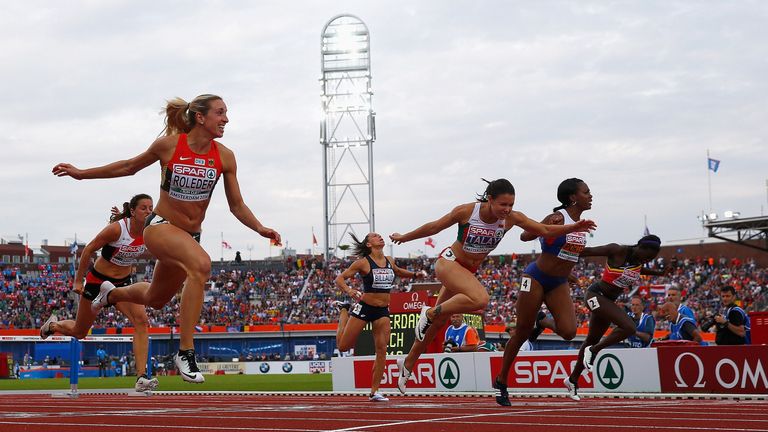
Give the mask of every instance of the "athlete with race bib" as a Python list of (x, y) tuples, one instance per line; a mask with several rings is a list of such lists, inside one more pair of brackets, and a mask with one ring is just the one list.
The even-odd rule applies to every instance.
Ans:
[[(425, 277), (425, 272), (412, 272), (398, 267), (393, 258), (383, 255), (384, 239), (378, 233), (370, 233), (360, 240), (352, 233), (353, 247), (353, 255), (360, 257), (335, 279), (335, 285), (358, 302), (353, 304), (338, 301), (334, 302), (340, 313), (336, 340), (338, 351), (343, 352), (353, 348), (358, 337), (366, 324), (371, 323), (375, 349), (375, 357), (372, 375), (372, 385), (369, 400), (373, 402), (385, 402), (389, 400), (378, 391), (383, 376), (391, 328), (389, 314), (390, 291), (394, 288), (395, 277), (401, 277), (415, 279)], [(357, 274), (361, 275), (363, 284), (362, 292), (350, 287), (345, 281)]]
[(234, 152), (214, 139), (222, 137), (228, 121), (226, 104), (219, 95), (200, 95), (189, 103), (179, 98), (167, 102), (164, 135), (159, 138), (144, 152), (130, 159), (118, 161), (103, 166), (82, 170), (66, 163), (57, 164), (52, 171), (57, 176), (69, 176), (75, 179), (113, 178), (132, 175), (156, 162), (160, 162), (162, 175), (160, 197), (154, 211), (145, 221), (144, 239), (148, 249), (157, 259), (151, 286), (143, 283), (117, 289), (109, 280), (101, 284), (101, 291), (91, 304), (94, 313), (106, 305), (121, 302), (131, 302), (160, 309), (170, 301), (183, 286), (180, 307), (180, 348), (174, 359), (183, 379), (188, 382), (203, 383), (204, 378), (196, 363), (194, 344), (195, 327), (199, 322), (204, 296), (204, 286), (210, 277), (211, 259), (199, 243), (201, 228), (214, 188), (222, 175), (229, 209), (241, 223), (279, 245), (281, 236), (275, 230), (265, 227), (253, 214), (243, 200), (237, 178), (237, 165)]
[[(73, 289), (80, 297), (75, 320), (58, 320), (56, 315), (51, 315), (41, 328), (40, 335), (43, 340), (55, 333), (82, 339), (86, 337), (98, 314), (91, 312), (91, 302), (99, 294), (101, 284), (105, 281), (109, 281), (116, 286), (126, 286), (132, 283), (131, 278), (132, 267), (136, 264), (137, 260), (146, 250), (143, 237), (144, 222), (153, 210), (153, 202), (151, 196), (144, 194), (137, 194), (128, 202), (124, 203), (122, 212), (113, 213), (107, 226), (103, 229), (84, 247), (74, 279)], [(157, 378), (149, 379), (146, 373), (148, 350), (148, 334), (149, 322), (144, 306), (127, 302), (121, 302), (114, 305), (129, 319), (134, 328), (132, 345), (136, 360), (136, 376), (135, 390), (139, 392), (154, 390), (158, 384)], [(101, 255), (90, 265), (92, 254), (101, 249)]]
[[(660, 238), (654, 235), (647, 235), (631, 246), (613, 244), (583, 249), (581, 256), (603, 256), (607, 258), (601, 278), (590, 286), (585, 292), (585, 303), (591, 312), (588, 335), (580, 347), (578, 360), (569, 377), (563, 381), (572, 399), (579, 400), (578, 391), (578, 380), (585, 368), (592, 371), (595, 358), (601, 349), (614, 345), (635, 334), (636, 326), (631, 317), (620, 307), (615, 302), (622, 293), (639, 284), (641, 275), (663, 275), (666, 271), (646, 268), (645, 264), (655, 259), (660, 249)], [(602, 339), (604, 334), (613, 323), (615, 327), (609, 335)]]
[(508, 231), (515, 225), (538, 236), (555, 237), (564, 236), (570, 233), (591, 231), (597, 226), (591, 220), (582, 220), (572, 224), (550, 225), (539, 223), (512, 209), (515, 201), (515, 189), (507, 179), (497, 179), (488, 183), (485, 193), (478, 198), (477, 202), (459, 205), (446, 215), (405, 234), (394, 233), (389, 238), (397, 244), (434, 235), (453, 225), (458, 225), (458, 233), (456, 241), (441, 252), (435, 264), (435, 275), (442, 285), (435, 307), (423, 306), (415, 331), (416, 339), (406, 358), (398, 360), (399, 373), (398, 388), (404, 394), (415, 363), (435, 336), (436, 332), (452, 314), (472, 312), (485, 309), (489, 299), (489, 294), (474, 274), (490, 252), (494, 250)]
[[(521, 281), (516, 304), (517, 324), (515, 335), (505, 346), (501, 371), (494, 380), (493, 387), (497, 390), (496, 401), (500, 406), (511, 406), (507, 386), (508, 375), (520, 348), (540, 326), (538, 322), (547, 316), (539, 311), (544, 302), (553, 315), (555, 332), (567, 341), (575, 338), (577, 323), (569, 283), (569, 276), (587, 242), (588, 230), (583, 229), (555, 235), (543, 235), (527, 230), (519, 237), (524, 241), (540, 240), (542, 251), (536, 261), (529, 264), (524, 271)], [(579, 178), (569, 178), (559, 184), (556, 196), (561, 205), (553, 209), (553, 213), (547, 216), (541, 223), (561, 225), (582, 223), (581, 214), (592, 207), (592, 196), (588, 186)]]

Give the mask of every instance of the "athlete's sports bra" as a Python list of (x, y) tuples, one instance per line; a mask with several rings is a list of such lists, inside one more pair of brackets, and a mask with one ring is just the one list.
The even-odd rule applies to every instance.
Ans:
[(463, 244), (462, 248), (465, 252), (479, 254), (487, 254), (494, 250), (501, 241), (506, 233), (505, 228), (505, 219), (499, 219), (492, 223), (486, 223), (480, 217), (480, 211), (481, 203), (477, 202), (474, 208), (471, 216), (467, 223), (459, 225), (457, 240)]
[(101, 252), (102, 258), (116, 265), (126, 267), (136, 264), (138, 257), (142, 255), (146, 250), (142, 234), (134, 238), (130, 236), (129, 222), (130, 218), (124, 218), (117, 221), (121, 229), (120, 237), (115, 241), (108, 244), (102, 247)]
[[(555, 256), (566, 261), (577, 262), (580, 254), (586, 246), (587, 242), (587, 232), (573, 232), (562, 236), (551, 238), (540, 237), (540, 241), (542, 252)], [(558, 210), (564, 216), (564, 224), (569, 224), (576, 223), (564, 209)]]
[(161, 189), (166, 191), (171, 198), (183, 201), (204, 201), (210, 199), (213, 191), (222, 172), (222, 165), (217, 142), (212, 140), (210, 150), (205, 154), (194, 153), (189, 147), (186, 134), (180, 134), (173, 156), (167, 165), (163, 166), (162, 173)]

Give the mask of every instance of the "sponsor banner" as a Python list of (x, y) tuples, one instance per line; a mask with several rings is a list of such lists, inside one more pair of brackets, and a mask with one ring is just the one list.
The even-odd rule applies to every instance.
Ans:
[[(415, 328), (418, 321), (422, 306), (431, 305), (435, 302), (436, 298), (429, 296), (427, 291), (416, 291), (408, 293), (396, 293), (391, 295), (389, 308), (390, 312), (390, 339), (387, 345), (387, 354), (391, 356), (396, 355), (404, 355), (408, 353), (415, 340)], [(372, 333), (372, 325), (368, 322), (357, 339), (354, 351), (357, 356), (375, 355), (375, 350)], [(464, 314), (465, 322), (477, 330), (480, 339), (485, 339), (485, 334), (482, 314), (472, 314)], [(442, 345), (446, 326), (439, 331), (435, 339), (427, 349), (427, 353), (436, 353), (444, 351)]]
[[(476, 384), (473, 353), (454, 353), (450, 354), (427, 354), (422, 356), (414, 367), (407, 386), (409, 389), (427, 391), (476, 391)], [(333, 358), (333, 369), (338, 372), (333, 374), (333, 391), (352, 390), (366, 390), (371, 388), (374, 357), (369, 356)], [(396, 389), (399, 376), (399, 371), (396, 364), (396, 358), (388, 358), (385, 366), (380, 388), (387, 390)], [(351, 375), (348, 370), (354, 371)]]
[(294, 356), (305, 356), (305, 358), (313, 358), (317, 350), (316, 344), (311, 344), (307, 345), (294, 345)]
[(660, 372), (661, 388), (662, 392), (682, 392), (725, 393), (764, 394), (768, 393), (768, 377), (766, 373), (768, 366), (768, 345), (748, 345), (744, 346), (683, 347), (658, 347), (658, 368)]
[(225, 374), (243, 374), (245, 371), (245, 364), (238, 362), (199, 362), (197, 364), (202, 374), (214, 374), (218, 371), (224, 371)]
[(429, 305), (428, 300), (430, 294), (426, 291), (415, 291), (408, 293), (396, 293), (391, 295), (389, 310), (391, 314), (410, 313), (420, 314), (422, 306)]
[(331, 361), (319, 360), (317, 361), (260, 361), (240, 363), (245, 365), (245, 374), (253, 375), (258, 374), (297, 374), (320, 373), (331, 373)]
[[(564, 389), (563, 380), (569, 376), (578, 360), (578, 352), (574, 350), (554, 350), (550, 351), (538, 351), (520, 352), (510, 370), (508, 377), (509, 392), (520, 391), (543, 390), (556, 389), (560, 390)], [(493, 391), (492, 384), (494, 379), (501, 371), (503, 353), (474, 353), (478, 357), (476, 364), (481, 365), (476, 372), (479, 379), (477, 387), (481, 391)], [(579, 380), (579, 388), (585, 390), (593, 389), (595, 386), (591, 372), (584, 372)]]
[(606, 392), (644, 392), (659, 393), (661, 389), (659, 377), (657, 353), (655, 348), (628, 348), (622, 349), (601, 350), (594, 362), (595, 367), (592, 373), (595, 391)]

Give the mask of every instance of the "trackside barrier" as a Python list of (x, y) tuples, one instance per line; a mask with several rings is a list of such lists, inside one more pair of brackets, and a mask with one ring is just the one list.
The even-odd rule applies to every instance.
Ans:
[[(90, 335), (83, 339), (79, 340), (73, 337), (65, 336), (51, 336), (44, 340), (37, 336), (0, 336), (0, 341), (9, 342), (37, 342), (41, 343), (54, 342), (69, 342), (69, 358), (70, 368), (69, 372), (70, 388), (69, 392), (62, 394), (53, 394), (54, 397), (65, 397), (76, 398), (79, 396), (78, 391), (78, 385), (80, 370), (81, 347), (82, 343), (127, 342), (133, 342), (132, 336), (96, 336)], [(151, 379), (152, 369), (151, 360), (152, 356), (151, 345), (151, 337), (150, 340), (147, 359), (147, 374)]]
[[(768, 395), (768, 346), (751, 346), (735, 347), (674, 347), (613, 349), (601, 351), (595, 360), (593, 372), (584, 372), (579, 381), (581, 393), (643, 393), (647, 394), (674, 393), (741, 394)], [(503, 352), (476, 352), (467, 353), (426, 354), (421, 357), (413, 369), (407, 388), (414, 392), (493, 392), (492, 381), (501, 369)], [(507, 377), (510, 392), (529, 393), (566, 393), (562, 381), (569, 376), (577, 360), (577, 351), (572, 350), (520, 352)], [(370, 388), (374, 356), (332, 358), (333, 391), (363, 391)], [(395, 356), (388, 357), (381, 385), (382, 391), (396, 389), (398, 371)]]

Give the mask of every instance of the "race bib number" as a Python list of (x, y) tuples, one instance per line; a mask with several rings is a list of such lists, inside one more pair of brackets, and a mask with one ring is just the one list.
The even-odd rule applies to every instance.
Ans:
[(530, 292), (531, 286), (531, 278), (529, 277), (523, 277), (521, 281), (520, 291), (523, 292)]
[(446, 248), (441, 254), (440, 256), (445, 259), (451, 261), (455, 261), (456, 259), (455, 255), (454, 254), (450, 248)]
[(356, 315), (359, 315), (362, 309), (362, 304), (358, 303), (353, 306), (352, 313)]
[(591, 297), (587, 299), (587, 304), (589, 309), (593, 311), (599, 308), (600, 306), (599, 302), (597, 297)]

